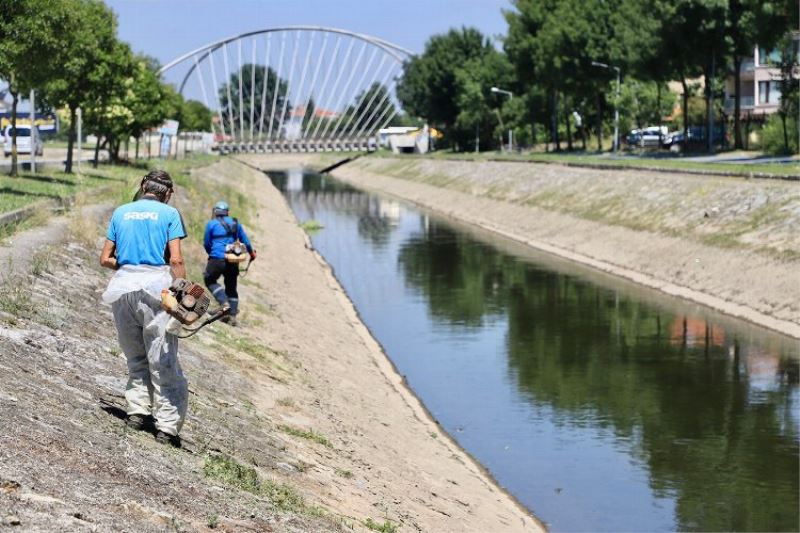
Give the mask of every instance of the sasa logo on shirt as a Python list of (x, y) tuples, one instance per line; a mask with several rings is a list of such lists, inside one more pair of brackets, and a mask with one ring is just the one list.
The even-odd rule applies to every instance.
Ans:
[(158, 221), (158, 212), (129, 212), (124, 214), (124, 220), (149, 220)]

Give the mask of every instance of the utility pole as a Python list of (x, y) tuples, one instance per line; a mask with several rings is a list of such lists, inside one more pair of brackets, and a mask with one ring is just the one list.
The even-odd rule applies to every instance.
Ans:
[[(491, 93), (498, 93), (503, 94), (509, 97), (509, 101), (513, 99), (513, 94), (511, 91), (500, 89), (496, 87), (491, 87)], [(509, 127), (508, 134), (508, 152), (511, 153), (513, 149), (513, 136), (512, 129), (513, 128)]]
[(77, 166), (78, 174), (82, 173), (81, 172), (82, 146), (82, 112), (81, 108), (77, 108), (76, 112), (77, 130)]
[(616, 153), (619, 147), (619, 103), (621, 79), (621, 69), (618, 67), (595, 61), (591, 61), (592, 66), (593, 66), (610, 70), (612, 69), (616, 71), (616, 95), (614, 109), (615, 107), (614, 124), (615, 122), (613, 145), (613, 151)]
[(38, 140), (38, 136), (35, 121), (35, 91), (31, 88), (30, 95), (30, 114), (29, 112), (31, 132), (30, 141), (30, 150), (31, 172), (36, 173), (36, 163), (35, 159), (36, 155), (36, 141)]

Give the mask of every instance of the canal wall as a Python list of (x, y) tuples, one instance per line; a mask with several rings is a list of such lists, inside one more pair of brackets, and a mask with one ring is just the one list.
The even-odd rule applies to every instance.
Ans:
[[(600, 269), (672, 295), (691, 300), (800, 339), (800, 183), (755, 180), (630, 170), (626, 171), (572, 168), (558, 165), (521, 165), (516, 163), (447, 161), (419, 158), (366, 157), (334, 170), (334, 176), (355, 186), (400, 198), (441, 213), (491, 230), (534, 247)], [(295, 157), (282, 156), (271, 161), (271, 165), (319, 165), (312, 154)]]

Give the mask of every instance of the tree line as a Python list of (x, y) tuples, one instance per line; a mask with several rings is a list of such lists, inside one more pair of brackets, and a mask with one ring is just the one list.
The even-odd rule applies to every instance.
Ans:
[[(398, 86), (398, 96), (406, 111), (444, 131), (446, 144), (457, 150), (497, 147), (504, 130), (512, 128), (520, 144), (531, 145), (545, 140), (557, 150), (581, 142), (585, 150), (595, 136), (597, 149), (602, 150), (604, 131), (608, 132), (614, 107), (619, 107), (621, 130), (659, 124), (680, 97), (680, 119), (672, 126), (681, 127), (688, 138), (690, 124), (708, 127), (721, 121), (731, 122), (733, 147), (744, 147), (740, 90), (735, 89), (733, 112), (726, 112), (722, 97), (729, 72), (739, 88), (744, 61), (753, 56), (754, 47), (779, 51), (771, 60), (781, 70), (780, 89), (783, 96), (772, 126), (782, 130), (785, 150), (797, 150), (798, 82), (798, 2), (794, 0), (622, 0), (512, 0), (511, 7), (503, 12), (509, 28), (500, 48), (475, 28), (455, 29), (429, 39), (422, 54), (409, 60)], [(667, 83), (673, 81), (681, 84), (680, 96), (670, 92)], [(616, 68), (622, 73), (621, 94), (616, 94)], [(513, 92), (513, 98), (489, 90), (494, 86)]]
[[(108, 149), (110, 161), (118, 161), (121, 146), (131, 138), (139, 139), (145, 131), (160, 125), (167, 118), (179, 119), (183, 129), (208, 131), (211, 125), (211, 112), (200, 102), (184, 100), (172, 86), (163, 82), (158, 73), (159, 64), (155, 59), (133, 52), (130, 46), (118, 39), (116, 15), (100, 0), (15, 0), (4, 3), (0, 15), (0, 77), (8, 82), (8, 91), (12, 98), (11, 121), (15, 126), (20, 96), (36, 90), (38, 109), (66, 109), (69, 116), (68, 147), (65, 171), (71, 174), (73, 163), (72, 149), (76, 138), (76, 113), (81, 109), (85, 131), (96, 135), (95, 165), (100, 148)], [(17, 156), (13, 151), (11, 174), (17, 176)]]

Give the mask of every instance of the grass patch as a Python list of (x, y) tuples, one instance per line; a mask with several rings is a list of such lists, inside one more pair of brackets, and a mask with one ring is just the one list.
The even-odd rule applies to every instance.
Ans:
[(324, 435), (315, 432), (313, 429), (305, 430), (286, 425), (280, 425), (279, 429), (290, 435), (313, 441), (329, 448), (333, 448), (330, 442)]
[(307, 233), (312, 234), (319, 231), (324, 228), (324, 225), (320, 222), (314, 219), (310, 219), (299, 224), (300, 228)]
[(275, 402), (279, 405), (285, 407), (294, 407), (295, 403), (293, 399), (291, 398), (280, 398)]
[(354, 474), (349, 470), (344, 470), (336, 468), (335, 473), (340, 476), (347, 479), (350, 479), (354, 477)]
[(363, 523), (365, 527), (373, 531), (384, 533), (396, 533), (399, 529), (400, 525), (387, 519), (382, 522), (377, 522), (372, 519), (368, 517)]
[(229, 327), (219, 327), (214, 329), (214, 336), (217, 343), (221, 345), (220, 348), (231, 348), (236, 351), (249, 355), (260, 360), (266, 359), (268, 355), (276, 355), (275, 351), (264, 345), (258, 343), (241, 333), (241, 330), (232, 331)]
[(229, 456), (219, 455), (207, 455), (204, 460), (203, 471), (204, 476), (240, 490), (265, 497), (278, 509), (282, 511), (300, 513), (315, 516), (322, 516), (325, 511), (318, 507), (307, 505), (303, 497), (293, 488), (287, 485), (260, 478), (254, 467), (244, 466)]
[(10, 324), (16, 324), (17, 320), (24, 317), (33, 317), (39, 310), (39, 305), (33, 300), (31, 287), (29, 281), (18, 275), (11, 275), (5, 277), (0, 280), (0, 312), (8, 315)]
[(229, 457), (221, 455), (209, 455), (204, 458), (203, 471), (204, 476), (213, 479), (222, 483), (253, 494), (258, 494), (260, 490), (260, 484), (258, 474), (254, 468), (242, 465), (233, 459)]
[(450, 159), (472, 161), (485, 161), (490, 160), (552, 163), (649, 169), (688, 170), (715, 173), (729, 173), (744, 177), (759, 173), (772, 174), (780, 176), (800, 176), (800, 163), (758, 163), (748, 164), (697, 162), (680, 157), (669, 157), (613, 158), (600, 154), (568, 154), (542, 153), (510, 154), (494, 152), (472, 153), (458, 153), (442, 151), (423, 155), (401, 155), (377, 152), (373, 157), (384, 157), (410, 160), (430, 158), (437, 159)]
[(22, 173), (17, 179), (0, 174), (0, 212), (7, 212), (44, 200), (61, 200), (84, 190), (120, 182), (120, 180), (106, 177), (102, 175), (68, 174), (61, 172), (48, 172), (46, 173)]

